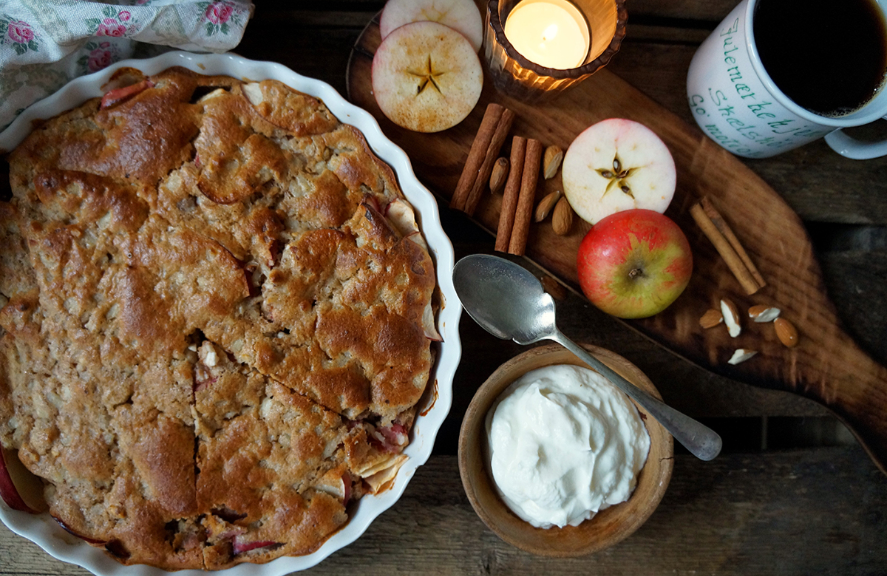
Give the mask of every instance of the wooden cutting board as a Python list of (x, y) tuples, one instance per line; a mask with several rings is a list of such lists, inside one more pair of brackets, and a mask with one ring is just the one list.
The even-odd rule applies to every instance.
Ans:
[[(781, 197), (750, 169), (701, 133), (605, 68), (548, 104), (527, 105), (499, 94), (487, 81), (477, 107), (462, 124), (437, 134), (421, 134), (397, 127), (382, 114), (372, 95), (371, 62), (380, 41), (378, 15), (365, 29), (352, 50), (347, 73), (349, 99), (375, 116), (386, 135), (408, 153), (418, 178), (439, 197), (449, 201), (488, 102), (497, 102), (518, 113), (510, 134), (538, 139), (545, 145), (555, 144), (566, 150), (574, 138), (589, 125), (610, 117), (630, 118), (651, 127), (666, 143), (674, 156), (678, 174), (676, 195), (666, 214), (680, 225), (694, 249), (694, 273), (687, 289), (670, 308), (652, 318), (624, 323), (675, 353), (717, 373), (754, 385), (797, 393), (825, 405), (851, 429), (879, 468), (887, 474), (887, 369), (866, 355), (842, 329), (835, 308), (826, 295), (820, 267), (802, 222)], [(748, 297), (689, 214), (690, 206), (707, 194), (743, 243), (769, 285)], [(724, 326), (702, 331), (697, 320), (724, 297), (734, 300), (743, 315), (752, 304), (773, 304), (799, 329), (800, 344), (789, 350), (777, 341), (772, 323), (756, 324), (744, 320), (742, 335), (731, 339)], [(591, 226), (577, 218), (571, 233), (563, 238), (554, 234), (549, 223), (532, 224), (526, 256), (577, 291), (576, 255), (580, 241)], [(495, 234), (502, 199), (487, 192), (473, 218), (480, 225)], [(758, 355), (736, 367), (726, 364), (736, 348), (758, 350)], [(562, 187), (560, 175), (539, 183), (536, 200)], [(500, 155), (508, 157), (510, 137)]]

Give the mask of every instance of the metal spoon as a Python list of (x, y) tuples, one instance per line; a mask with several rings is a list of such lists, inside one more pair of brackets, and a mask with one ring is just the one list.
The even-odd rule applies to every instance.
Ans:
[(455, 266), (453, 276), (455, 288), (466, 311), (480, 326), (498, 338), (509, 339), (524, 346), (547, 338), (558, 342), (592, 367), (643, 408), (669, 431), (675, 439), (701, 460), (710, 461), (719, 454), (722, 444), (720, 436), (709, 428), (674, 409), (635, 386), (591, 355), (560, 332), (556, 326), (554, 300), (544, 290), (537, 278), (521, 266), (504, 259), (487, 255), (473, 255), (461, 259)]

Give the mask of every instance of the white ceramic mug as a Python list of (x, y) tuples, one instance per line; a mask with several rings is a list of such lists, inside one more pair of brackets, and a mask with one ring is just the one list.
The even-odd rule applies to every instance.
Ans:
[[(850, 114), (838, 117), (827, 117), (816, 114), (794, 103), (775, 85), (763, 66), (756, 47), (752, 22), (758, 0), (743, 0), (725, 19), (698, 49), (690, 65), (687, 82), (689, 104), (695, 120), (706, 135), (734, 154), (750, 158), (765, 158), (793, 149), (824, 136), (832, 149), (848, 158), (867, 159), (887, 155), (887, 140), (879, 142), (861, 142), (843, 133), (842, 128), (864, 125), (887, 116), (887, 89), (883, 89), (863, 107)], [(887, 0), (876, 0), (883, 14), (887, 10)]]

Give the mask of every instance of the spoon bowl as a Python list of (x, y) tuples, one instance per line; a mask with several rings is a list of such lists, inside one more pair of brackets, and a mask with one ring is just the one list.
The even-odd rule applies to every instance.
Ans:
[(722, 441), (717, 433), (638, 388), (561, 333), (556, 326), (554, 301), (534, 275), (519, 265), (498, 257), (487, 255), (470, 255), (456, 263), (453, 274), (455, 288), (466, 311), (481, 327), (500, 339), (510, 339), (523, 346), (544, 339), (554, 340), (572, 352), (606, 378), (664, 426), (674, 438), (700, 459), (711, 460), (721, 451)]
[(453, 271), (454, 283), (464, 308), (473, 319), (487, 331), (501, 339), (510, 339), (521, 345), (530, 344), (550, 337), (555, 326), (555, 310), (553, 298), (545, 292), (540, 282), (525, 269), (505, 259), (486, 255), (477, 255), (464, 258), (457, 263)]

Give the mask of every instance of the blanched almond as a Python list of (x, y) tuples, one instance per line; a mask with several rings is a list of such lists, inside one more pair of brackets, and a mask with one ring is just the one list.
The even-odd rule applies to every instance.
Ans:
[(783, 318), (777, 318), (774, 322), (775, 331), (778, 338), (783, 345), (790, 348), (797, 346), (799, 339), (798, 333), (795, 327), (787, 320)]
[(700, 318), (699, 323), (703, 329), (708, 329), (717, 326), (723, 322), (723, 314), (719, 311), (714, 309), (710, 309)]
[(737, 349), (732, 356), (727, 362), (732, 365), (736, 365), (745, 361), (757, 354), (757, 351), (748, 350), (742, 349)]
[(728, 328), (729, 335), (734, 338), (740, 335), (741, 331), (740, 319), (737, 307), (733, 302), (728, 299), (722, 299), (720, 302), (720, 307), (726, 324)]
[(749, 317), (757, 323), (763, 323), (770, 322), (779, 317), (781, 310), (777, 308), (766, 305), (755, 305), (748, 309)]

